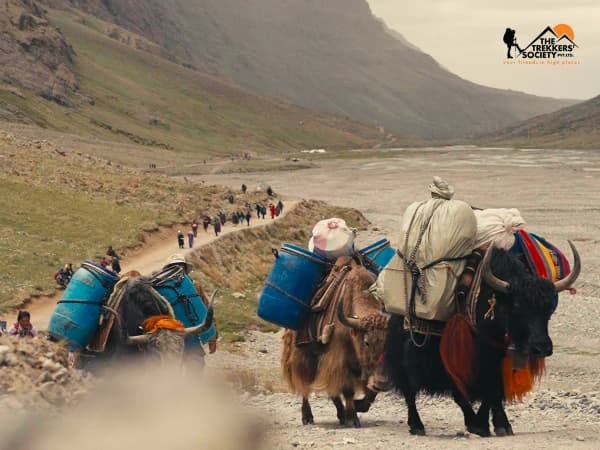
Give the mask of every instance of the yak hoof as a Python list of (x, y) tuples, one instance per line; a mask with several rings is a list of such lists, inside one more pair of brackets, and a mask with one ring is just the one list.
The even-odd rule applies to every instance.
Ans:
[(420, 436), (424, 436), (426, 435), (425, 430), (426, 429), (418, 428), (411, 428), (409, 431), (411, 435)]
[(481, 427), (474, 427), (472, 426), (467, 428), (468, 433), (476, 434), (482, 437), (490, 437), (491, 435), (489, 429)]
[(507, 427), (498, 427), (494, 429), (496, 436), (501, 437), (510, 436), (514, 435), (512, 428), (509, 424)]
[(311, 415), (310, 417), (303, 417), (302, 420), (303, 425), (314, 424), (314, 419)]
[(358, 417), (358, 416), (355, 415), (352, 419), (352, 421), (354, 428), (359, 428), (361, 427), (361, 423)]

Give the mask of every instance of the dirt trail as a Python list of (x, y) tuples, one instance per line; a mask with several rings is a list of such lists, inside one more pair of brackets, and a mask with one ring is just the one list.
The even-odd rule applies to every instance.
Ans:
[[(176, 227), (165, 229), (158, 233), (149, 236), (145, 244), (139, 248), (124, 254), (121, 261), (122, 271), (136, 270), (145, 275), (157, 270), (163, 266), (165, 260), (173, 253), (182, 253), (188, 255), (194, 252), (200, 251), (202, 247), (218, 239), (214, 233), (211, 225), (206, 233), (200, 226), (197, 238), (194, 239), (194, 248), (187, 248), (182, 250), (178, 248), (176, 235), (178, 228)], [(46, 329), (56, 303), (60, 298), (63, 291), (57, 291), (54, 295), (41, 297), (33, 300), (25, 307), (31, 314), (32, 323), (38, 329)], [(271, 218), (258, 219), (253, 215), (249, 227), (245, 225), (234, 226), (230, 221), (223, 226), (219, 237), (244, 229), (263, 226), (271, 222)], [(286, 199), (283, 214), (273, 220), (278, 220), (294, 209), (299, 202)], [(0, 315), (0, 320), (6, 320), (9, 325), (15, 321), (15, 312)]]

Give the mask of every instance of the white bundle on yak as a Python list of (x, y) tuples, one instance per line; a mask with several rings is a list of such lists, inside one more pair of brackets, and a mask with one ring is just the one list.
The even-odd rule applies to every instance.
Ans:
[(329, 261), (334, 261), (341, 256), (349, 256), (353, 254), (354, 248), (355, 230), (348, 227), (345, 221), (339, 218), (331, 218), (319, 221), (314, 227), (308, 246), (309, 250), (321, 256)]
[[(401, 239), (398, 245), (399, 252), (380, 274), (375, 285), (370, 289), (384, 302), (387, 312), (429, 320), (447, 321), (456, 310), (454, 303), (454, 292), (457, 281), (464, 268), (466, 256), (472, 251), (477, 229), (475, 216), (470, 206), (465, 202), (451, 199), (454, 193), (452, 187), (436, 176), (433, 184), (429, 186), (433, 199), (411, 204), (403, 214)], [(412, 303), (411, 298), (413, 291), (413, 280), (417, 280)]]
[(477, 221), (477, 233), (475, 241), (474, 248), (478, 248), (484, 245), (494, 242), (495, 246), (506, 250), (510, 250), (514, 244), (515, 240), (514, 233), (524, 228), (525, 222), (520, 213), (517, 209), (506, 209), (500, 208), (498, 209), (487, 209), (474, 211)]

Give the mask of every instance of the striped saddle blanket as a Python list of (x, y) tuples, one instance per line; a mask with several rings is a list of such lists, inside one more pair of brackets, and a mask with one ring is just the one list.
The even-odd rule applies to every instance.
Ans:
[(521, 230), (515, 233), (515, 243), (511, 251), (515, 254), (522, 258), (532, 273), (552, 281), (556, 281), (565, 277), (570, 273), (571, 269), (568, 260), (562, 251), (543, 238), (533, 233), (529, 233), (524, 230)]

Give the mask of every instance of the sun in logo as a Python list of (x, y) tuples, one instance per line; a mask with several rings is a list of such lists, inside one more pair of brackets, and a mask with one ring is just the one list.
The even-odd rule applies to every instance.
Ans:
[(566, 36), (572, 41), (574, 41), (574, 33), (572, 27), (567, 24), (562, 23), (554, 26), (553, 29), (554, 33), (560, 38), (564, 36)]

